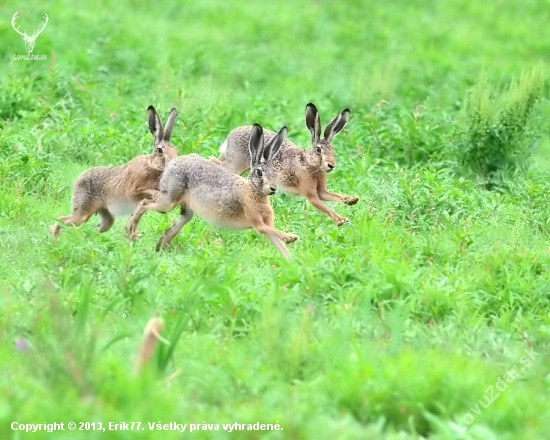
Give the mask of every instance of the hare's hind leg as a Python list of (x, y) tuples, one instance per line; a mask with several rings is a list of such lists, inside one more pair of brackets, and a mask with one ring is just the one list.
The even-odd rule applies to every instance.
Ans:
[(94, 211), (90, 212), (86, 212), (82, 210), (78, 209), (68, 216), (63, 216), (58, 218), (58, 220), (63, 222), (68, 226), (79, 226), (84, 223), (88, 221), (88, 219), (96, 212)]
[[(88, 219), (96, 212), (94, 211), (89, 212), (77, 207), (70, 215), (66, 216), (62, 216), (57, 219), (62, 222), (68, 226), (78, 226), (88, 221)], [(53, 238), (55, 239), (61, 230), (61, 226), (59, 223), (55, 223), (50, 229)]]
[(113, 226), (115, 219), (107, 209), (103, 209), (97, 212), (100, 217), (100, 222), (98, 225), (98, 229), (97, 227), (98, 232), (102, 233), (107, 231)]
[(165, 232), (162, 237), (158, 240), (156, 248), (157, 252), (162, 248), (164, 248), (178, 235), (181, 230), (193, 217), (194, 211), (184, 204), (181, 204), (181, 218), (168, 229)]
[(137, 237), (138, 223), (145, 212), (152, 210), (163, 213), (169, 212), (176, 206), (181, 203), (179, 200), (174, 201), (169, 198), (167, 194), (159, 192), (154, 199), (143, 199), (138, 205), (126, 225), (126, 234), (129, 240), (134, 241)]

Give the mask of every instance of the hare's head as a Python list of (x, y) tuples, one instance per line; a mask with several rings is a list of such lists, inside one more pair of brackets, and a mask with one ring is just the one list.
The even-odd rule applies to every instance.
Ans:
[(165, 127), (164, 128), (159, 117), (153, 106), (148, 106), (148, 125), (154, 139), (154, 147), (153, 154), (156, 159), (163, 160), (165, 164), (176, 157), (178, 153), (178, 149), (170, 143), (172, 131), (177, 115), (177, 111), (174, 107), (172, 109)]
[(264, 146), (264, 137), (262, 127), (258, 124), (254, 124), (251, 135), (249, 144), (249, 148), (251, 160), (251, 165), (248, 179), (252, 186), (259, 192), (266, 195), (271, 195), (275, 193), (277, 189), (275, 181), (275, 175), (268, 165), (269, 161), (275, 156), (286, 136), (287, 132), (287, 127), (282, 127), (278, 133)]
[(324, 138), (321, 138), (321, 124), (319, 114), (315, 105), (309, 103), (306, 107), (306, 114), (305, 118), (307, 127), (311, 133), (312, 141), (312, 151), (310, 155), (310, 166), (321, 170), (328, 173), (336, 167), (336, 163), (334, 151), (334, 147), (330, 143), (333, 137), (343, 129), (348, 120), (350, 112), (347, 108), (329, 122), (324, 132)]

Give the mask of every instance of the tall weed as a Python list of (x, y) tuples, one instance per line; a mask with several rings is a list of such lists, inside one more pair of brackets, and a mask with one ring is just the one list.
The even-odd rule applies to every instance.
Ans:
[(486, 181), (493, 181), (500, 178), (504, 170), (512, 170), (523, 169), (540, 132), (536, 123), (536, 105), (541, 98), (543, 85), (543, 76), (540, 67), (523, 72), (518, 79), (514, 80), (506, 87), (493, 87), (484, 74), (466, 95), (456, 129), (456, 140), (454, 147), (454, 152), (459, 162), (472, 170)]

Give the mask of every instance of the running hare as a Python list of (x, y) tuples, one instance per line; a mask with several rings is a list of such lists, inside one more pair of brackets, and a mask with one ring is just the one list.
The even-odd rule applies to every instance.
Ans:
[(273, 213), (268, 196), (274, 194), (277, 189), (270, 173), (266, 171), (270, 162), (279, 149), (287, 133), (285, 126), (264, 146), (264, 138), (261, 126), (255, 123), (249, 139), (250, 172), (248, 180), (194, 154), (178, 157), (169, 164), (162, 175), (159, 185), (159, 192), (155, 198), (142, 200), (128, 222), (126, 228), (128, 238), (135, 241), (139, 221), (144, 213), (150, 210), (165, 213), (180, 205), (182, 217), (164, 233), (157, 243), (157, 250), (169, 243), (192, 218), (195, 212), (210, 223), (226, 229), (239, 230), (252, 228), (267, 237), (286, 259), (291, 256), (282, 242), (291, 243), (299, 237), (274, 229)]
[[(321, 128), (320, 117), (316, 107), (311, 103), (306, 106), (305, 122), (312, 136), (312, 150), (303, 150), (285, 138), (278, 155), (267, 165), (266, 170), (272, 172), (275, 176), (275, 181), (282, 189), (294, 194), (303, 196), (316, 208), (327, 215), (339, 226), (350, 219), (342, 217), (325, 205), (322, 201), (337, 202), (353, 205), (357, 203), (358, 197), (337, 194), (329, 192), (326, 186), (326, 175), (336, 167), (334, 148), (330, 143), (333, 137), (341, 131), (347, 123), (350, 113), (349, 109), (345, 109), (328, 124), (324, 132), (324, 139), (321, 138)], [(210, 159), (231, 171), (240, 175), (250, 168), (250, 155), (247, 144), (252, 128), (248, 126), (234, 128), (220, 148), (220, 155), (218, 159), (211, 157)], [(265, 137), (268, 142), (275, 134), (265, 129)]]
[[(71, 215), (59, 217), (58, 220), (69, 226), (77, 226), (83, 224), (94, 214), (99, 214), (101, 220), (98, 226), (98, 232), (105, 232), (111, 228), (116, 216), (131, 214), (141, 200), (154, 197), (157, 192), (159, 178), (169, 161), (177, 156), (178, 150), (170, 142), (171, 133), (177, 116), (177, 109), (172, 109), (167, 123), (164, 129), (158, 115), (153, 106), (148, 106), (148, 120), (149, 128), (154, 138), (154, 147), (152, 155), (139, 155), (125, 165), (116, 167), (94, 167), (81, 174), (75, 182), (73, 193), (72, 204), (73, 209)], [(52, 235), (55, 239), (61, 229), (61, 224), (55, 223), (50, 229)]]

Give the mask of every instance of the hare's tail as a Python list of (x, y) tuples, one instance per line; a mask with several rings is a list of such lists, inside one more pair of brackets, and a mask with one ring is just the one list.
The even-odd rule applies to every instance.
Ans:
[(225, 155), (227, 148), (227, 140), (225, 140), (221, 145), (219, 148), (219, 151), (221, 155)]
[(223, 165), (226, 160), (227, 140), (226, 140), (220, 145), (219, 150), (219, 158), (217, 158), (213, 156), (210, 157), (210, 161), (211, 161), (218, 164), (219, 165)]

